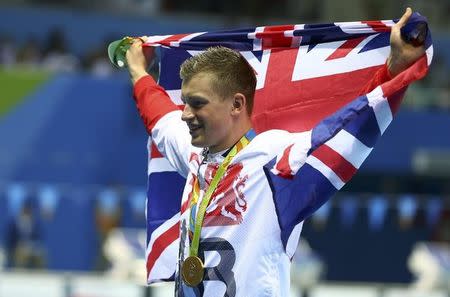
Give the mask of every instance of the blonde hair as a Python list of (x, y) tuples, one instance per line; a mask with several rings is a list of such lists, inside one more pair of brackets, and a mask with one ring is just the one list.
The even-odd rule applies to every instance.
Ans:
[(252, 112), (256, 83), (256, 78), (254, 70), (240, 53), (234, 50), (221, 46), (207, 48), (207, 50), (200, 54), (192, 57), (183, 62), (180, 71), (180, 76), (184, 83), (188, 83), (196, 74), (203, 73), (213, 74), (214, 77), (212, 86), (217, 93), (224, 98), (239, 92), (245, 95), (247, 104), (247, 112), (250, 116)]

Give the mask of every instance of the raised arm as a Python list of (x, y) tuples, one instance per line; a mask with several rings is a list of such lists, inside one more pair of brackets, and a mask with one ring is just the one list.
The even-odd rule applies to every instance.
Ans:
[[(400, 28), (405, 24), (411, 13), (410, 8), (391, 32), (391, 52), (384, 75), (389, 77), (387, 82), (380, 81), (371, 92), (357, 98), (318, 124), (312, 131), (307, 142), (301, 137), (290, 146), (276, 159), (265, 166), (266, 175), (273, 192), (277, 213), (281, 214), (279, 218), (283, 242), (287, 244), (288, 239), (296, 226), (309, 216), (328, 200), (350, 180), (373, 149), (377, 141), (392, 121), (396, 107), (401, 99), (398, 94), (412, 79), (408, 81), (404, 75), (397, 75), (407, 68), (424, 54), (423, 46), (415, 47), (404, 42), (400, 36)], [(416, 71), (416, 69), (409, 69), (406, 71)]]
[(387, 65), (390, 75), (394, 77), (407, 68), (413, 63), (419, 59), (425, 53), (424, 44), (423, 45), (424, 40), (421, 40), (423, 36), (419, 36), (419, 38), (414, 41), (408, 42), (404, 40), (401, 33), (401, 29), (405, 26), (412, 14), (412, 10), (408, 7), (403, 15), (397, 23), (391, 28), (390, 43), (390, 54), (387, 60)]
[(187, 176), (188, 172), (188, 162), (191, 150), (189, 133), (186, 124), (181, 121), (181, 112), (177, 106), (172, 102), (169, 96), (163, 88), (157, 84), (154, 80), (148, 73), (146, 69), (154, 57), (154, 47), (142, 47), (143, 43), (141, 39), (135, 39), (126, 54), (128, 69), (131, 80), (134, 86), (134, 97), (138, 111), (143, 121), (147, 131), (158, 149), (174, 168), (183, 176)]
[(138, 80), (143, 77), (149, 75), (147, 71), (148, 66), (154, 58), (154, 47), (142, 47), (143, 42), (141, 39), (137, 38), (133, 39), (132, 43), (126, 54), (128, 69), (133, 84), (135, 85)]
[(412, 14), (412, 10), (408, 7), (405, 12), (396, 24), (391, 28), (390, 41), (390, 53), (384, 67), (380, 68), (380, 70), (376, 72), (372, 80), (361, 90), (360, 95), (368, 93), (374, 89), (377, 86), (391, 79), (407, 68), (422, 56), (425, 52), (423, 40), (417, 40), (414, 42), (408, 42), (404, 40), (401, 33), (401, 29), (405, 26)]

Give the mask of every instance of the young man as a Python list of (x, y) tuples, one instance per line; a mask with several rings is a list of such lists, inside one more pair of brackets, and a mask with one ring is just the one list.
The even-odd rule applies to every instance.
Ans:
[[(128, 67), (134, 87), (134, 95), (139, 112), (150, 135), (160, 151), (186, 180), (182, 199), (180, 223), (180, 243), (175, 296), (288, 296), (290, 262), (297, 245), (303, 220), (317, 209), (328, 199), (331, 185), (327, 180), (309, 177), (315, 174), (311, 151), (319, 150), (335, 136), (318, 141), (312, 137), (312, 132), (294, 133), (278, 130), (270, 130), (256, 136), (252, 130), (251, 117), (256, 81), (254, 71), (239, 53), (223, 47), (212, 48), (186, 61), (181, 67), (182, 89), (181, 97), (186, 106), (182, 112), (171, 101), (166, 93), (145, 71), (152, 55), (151, 48), (142, 48), (142, 41), (136, 38), (126, 55)], [(409, 7), (398, 23), (391, 28), (391, 52), (385, 67), (378, 72), (363, 93), (395, 76), (424, 54), (424, 47), (416, 47), (406, 43), (400, 38), (400, 29), (408, 20), (412, 12)], [(360, 116), (368, 103), (358, 112), (348, 113), (341, 126), (332, 128), (339, 132), (357, 121), (360, 131), (368, 127), (363, 123), (373, 119)], [(371, 106), (374, 110), (380, 102), (371, 102)]]

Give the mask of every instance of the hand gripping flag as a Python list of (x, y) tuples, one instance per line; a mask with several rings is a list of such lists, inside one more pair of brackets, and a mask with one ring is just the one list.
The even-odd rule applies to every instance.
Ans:
[[(407, 85), (425, 75), (431, 62), (433, 50), (425, 18), (416, 13), (412, 15), (407, 24), (402, 30), (402, 35), (408, 39), (417, 37), (417, 28), (425, 26), (427, 32), (425, 42), (426, 54), (393, 79), (373, 85), (374, 77), (382, 70), (390, 50), (389, 40), (391, 28), (397, 20), (348, 22), (327, 24), (268, 26), (237, 30), (147, 37), (144, 46), (157, 46), (161, 48), (161, 55), (159, 84), (165, 88), (173, 102), (181, 106), (179, 68), (184, 60), (212, 46), (225, 46), (240, 51), (257, 73), (257, 82), (253, 121), (255, 131), (260, 132), (270, 129), (282, 129), (295, 132), (312, 130), (312, 144), (311, 153), (303, 167), (296, 173), (305, 175), (304, 181), (310, 178), (327, 178), (333, 187), (322, 191), (324, 201), (329, 198), (351, 178), (375, 145), (375, 141), (386, 129), (398, 108)], [(147, 218), (147, 238), (146, 261), (148, 283), (172, 280), (176, 268), (179, 239), (179, 219), (182, 191), (185, 181), (166, 161), (149, 139), (148, 187), (146, 212)], [(363, 129), (354, 122), (343, 130), (339, 130), (347, 124), (341, 122), (349, 112), (357, 113), (368, 112)], [(323, 176), (308, 175), (308, 167), (315, 167)], [(273, 176), (275, 185), (278, 177)], [(281, 159), (277, 166), (283, 163)]]

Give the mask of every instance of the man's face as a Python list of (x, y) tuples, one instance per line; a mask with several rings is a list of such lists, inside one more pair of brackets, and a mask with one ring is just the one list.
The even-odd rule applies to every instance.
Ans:
[(187, 82), (182, 84), (182, 99), (185, 105), (181, 119), (187, 123), (192, 139), (191, 144), (198, 147), (209, 147), (211, 152), (215, 152), (227, 149), (227, 144), (231, 136), (232, 122), (233, 119), (231, 113), (233, 106), (233, 99), (221, 97), (212, 87), (213, 81), (212, 82), (213, 74), (205, 73), (198, 73)]

